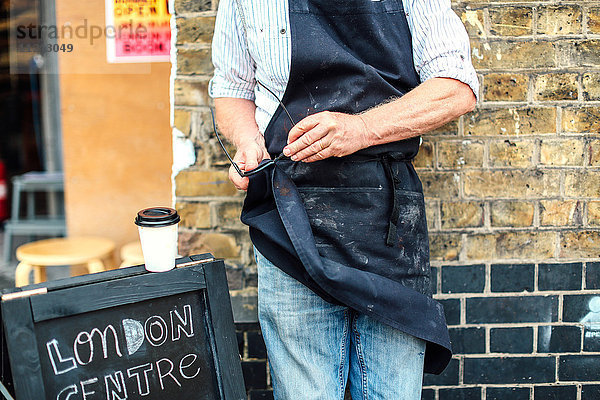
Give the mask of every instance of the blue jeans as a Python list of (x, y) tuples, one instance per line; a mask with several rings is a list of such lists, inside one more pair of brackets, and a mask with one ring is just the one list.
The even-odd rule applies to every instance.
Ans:
[(309, 289), (277, 268), (255, 249), (255, 255), (258, 267), (258, 306), (259, 320), (267, 349), (275, 400), (343, 400), (347, 381), (353, 400), (419, 400), (421, 396), (425, 342), (343, 306), (334, 305), (323, 300)]

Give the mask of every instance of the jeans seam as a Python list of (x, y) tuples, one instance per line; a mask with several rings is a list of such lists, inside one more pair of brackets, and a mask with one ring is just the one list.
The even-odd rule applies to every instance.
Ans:
[(356, 346), (357, 353), (358, 357), (361, 374), (361, 386), (363, 396), (363, 400), (368, 400), (367, 383), (367, 376), (366, 365), (365, 363), (360, 340), (360, 334), (356, 326), (356, 316), (353, 321), (353, 330), (355, 334)]
[(341, 356), (339, 368), (338, 372), (338, 376), (340, 380), (340, 400), (343, 400), (345, 396), (345, 391), (343, 371), (344, 371), (344, 361), (346, 358), (346, 354), (347, 348), (346, 344), (347, 340), (349, 321), (349, 314), (348, 310), (344, 310), (344, 328), (342, 337), (341, 350)]

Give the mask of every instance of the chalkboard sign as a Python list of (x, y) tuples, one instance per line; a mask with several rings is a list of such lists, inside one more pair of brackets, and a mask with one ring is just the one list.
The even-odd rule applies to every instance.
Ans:
[(13, 390), (18, 400), (96, 400), (173, 399), (238, 400), (245, 398), (245, 393), (223, 261), (214, 261), (211, 255), (200, 255), (177, 260), (179, 267), (169, 272), (151, 273), (139, 266), (30, 286), (3, 293), (1, 307), (5, 342), (8, 352), (13, 380), (5, 385)]

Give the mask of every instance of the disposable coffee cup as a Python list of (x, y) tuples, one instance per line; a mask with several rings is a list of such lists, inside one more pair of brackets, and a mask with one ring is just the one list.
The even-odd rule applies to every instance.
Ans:
[(135, 220), (135, 223), (138, 227), (140, 239), (146, 270), (153, 272), (163, 272), (171, 270), (175, 267), (175, 260), (177, 256), (177, 224), (181, 220), (176, 210), (165, 207), (154, 207), (139, 211)]

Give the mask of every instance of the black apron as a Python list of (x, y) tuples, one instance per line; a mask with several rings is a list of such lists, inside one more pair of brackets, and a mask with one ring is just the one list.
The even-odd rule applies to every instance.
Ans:
[[(282, 158), (271, 168), (251, 177), (242, 213), (242, 221), (250, 227), (251, 239), (259, 251), (279, 268), (305, 285), (327, 301), (348, 306), (414, 336), (427, 340), (424, 372), (441, 373), (451, 358), (450, 343), (442, 306), (431, 297), (428, 237), (422, 186), (411, 162), (418, 152), (419, 137), (369, 148), (346, 157), (329, 159), (312, 163), (298, 163)], [(292, 45), (290, 78), (282, 101), (295, 121), (324, 110), (348, 113), (357, 113), (403, 95), (418, 85), (419, 79), (413, 65), (411, 37), (401, 0), (288, 0)], [(281, 153), (292, 125), (280, 105), (265, 131), (265, 141), (272, 158)]]

